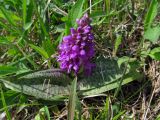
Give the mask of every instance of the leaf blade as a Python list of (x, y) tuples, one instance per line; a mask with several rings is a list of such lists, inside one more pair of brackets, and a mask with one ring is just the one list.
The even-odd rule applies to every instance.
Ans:
[(43, 57), (47, 59), (49, 58), (49, 56), (47, 52), (42, 48), (34, 45), (33, 44), (29, 44), (32, 49), (33, 49)]
[(75, 26), (76, 22), (76, 19), (80, 18), (82, 14), (82, 9), (84, 2), (84, 0), (78, 0), (72, 8), (70, 12), (69, 11), (68, 19), (71, 23), (72, 26)]
[(150, 41), (154, 43), (158, 41), (160, 34), (160, 26), (155, 26), (157, 27), (149, 28), (144, 32), (144, 38), (149, 40)]
[(144, 25), (145, 25), (145, 29), (150, 28), (153, 21), (157, 14), (158, 5), (158, 1), (156, 0), (152, 0), (150, 5), (149, 9), (145, 18)]
[(4, 66), (0, 66), (0, 76), (8, 75), (14, 73), (15, 73), (19, 70), (16, 70), (19, 68), (11, 66), (7, 66), (3, 65)]
[(11, 120), (11, 116), (7, 107), (6, 102), (4, 96), (4, 94), (0, 83), (1, 96), (2, 101), (4, 109), (5, 109), (6, 115), (8, 120)]

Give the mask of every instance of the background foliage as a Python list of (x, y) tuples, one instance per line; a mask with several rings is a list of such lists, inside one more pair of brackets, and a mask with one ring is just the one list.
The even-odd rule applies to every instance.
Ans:
[[(158, 0), (116, 0), (114, 1), (108, 0), (24, 0), (0, 0), (0, 84), (1, 93), (0, 102), (0, 119), (14, 119), (18, 120), (25, 119), (47, 120), (56, 119), (93, 119), (102, 120), (106, 119), (110, 120), (127, 119), (160, 119), (159, 109), (160, 101), (159, 97), (160, 77), (160, 48), (159, 44), (160, 28), (160, 5)], [(76, 19), (81, 17), (85, 12), (89, 13), (92, 20), (93, 32), (95, 36), (96, 51), (96, 55), (93, 60), (97, 66), (91, 77), (86, 77), (81, 75), (75, 78), (66, 74), (58, 69), (59, 66), (56, 60), (57, 52), (57, 46), (61, 41), (63, 36), (69, 34), (70, 27), (76, 27)]]

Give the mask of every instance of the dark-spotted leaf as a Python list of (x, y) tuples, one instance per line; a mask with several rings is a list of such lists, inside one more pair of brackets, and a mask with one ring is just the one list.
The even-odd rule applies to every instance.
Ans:
[[(4, 80), (5, 79), (0, 79), (0, 81), (4, 83), (6, 87), (11, 89), (14, 90), (25, 93), (25, 94), (34, 96), (38, 98), (50, 100), (61, 100), (67, 96), (69, 96), (69, 92), (71, 85), (70, 86), (71, 80), (65, 73), (58, 69), (51, 69), (49, 70), (45, 70), (31, 73), (24, 75), (26, 74), (24, 74), (14, 77), (13, 76)], [(80, 96), (96, 95), (116, 88), (119, 87), (119, 83), (121, 79), (123, 80), (121, 85), (127, 84), (128, 83), (134, 80), (139, 79), (143, 76), (137, 71), (138, 66), (137, 64), (133, 62), (126, 67), (128, 67), (125, 74), (123, 76), (124, 67), (122, 64), (119, 68), (118, 63), (116, 59), (112, 59), (98, 58), (96, 64), (96, 68), (91, 76), (85, 77), (87, 76), (80, 76), (78, 77), (77, 88), (77, 95)]]
[(120, 86), (119, 85), (120, 79), (124, 79), (122, 81), (122, 85), (126, 84), (133, 81), (134, 80), (139, 79), (143, 76), (138, 72), (137, 71), (137, 66), (133, 64), (129, 65), (128, 64), (127, 72), (123, 76), (124, 66), (119, 67), (118, 64), (117, 60), (113, 59), (109, 59), (99, 58), (99, 59), (96, 64), (97, 68), (96, 66), (95, 72), (92, 75), (92, 76), (79, 79), (78, 84), (79, 94), (82, 95), (95, 95), (111, 90), (116, 88)]
[[(55, 99), (59, 97), (60, 100), (63, 96), (65, 96), (69, 94), (70, 81), (71, 82), (70, 78), (64, 73), (60, 70), (58, 69), (48, 69), (50, 70), (46, 70), (30, 73), (25, 75), (24, 73), (21, 75), (9, 77), (1, 79), (0, 80), (0, 81), (4, 83), (6, 87), (16, 91), (21, 92), (28, 95), (34, 96), (37, 98), (39, 98), (47, 100), (51, 100)], [(56, 96), (58, 97), (54, 98), (54, 96)]]

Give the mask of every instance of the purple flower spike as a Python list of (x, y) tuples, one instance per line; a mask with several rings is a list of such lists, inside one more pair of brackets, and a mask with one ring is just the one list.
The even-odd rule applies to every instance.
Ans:
[(62, 42), (59, 46), (59, 54), (57, 58), (57, 60), (60, 64), (60, 68), (68, 73), (74, 72), (76, 75), (82, 70), (84, 71), (85, 75), (91, 75), (92, 70), (95, 66), (95, 64), (91, 63), (91, 59), (94, 55), (94, 45), (93, 41), (94, 37), (93, 33), (91, 32), (92, 28), (90, 24), (91, 20), (88, 15), (89, 14), (85, 14), (81, 19), (77, 19), (76, 21), (78, 25), (78, 27), (77, 29), (71, 28), (70, 31), (70, 35), (66, 36), (63, 37), (63, 41)]

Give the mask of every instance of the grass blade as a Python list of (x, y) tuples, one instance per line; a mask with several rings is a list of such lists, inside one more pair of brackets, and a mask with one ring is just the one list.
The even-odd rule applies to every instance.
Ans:
[(6, 75), (10, 74), (15, 73), (18, 71), (16, 67), (8, 66), (3, 66), (5, 65), (1, 66), (0, 67), (0, 76)]
[(111, 1), (109, 0), (105, 0), (106, 8), (106, 15), (109, 15), (110, 11), (110, 7)]
[(47, 53), (43, 48), (36, 46), (32, 44), (29, 44), (31, 47), (33, 49), (43, 57), (47, 59), (49, 58), (48, 54)]
[(144, 25), (145, 29), (146, 29), (150, 27), (151, 27), (151, 25), (153, 21), (157, 14), (158, 6), (158, 1), (156, 0), (152, 0), (150, 5), (149, 9), (145, 18), (144, 24), (145, 26)]
[(122, 115), (125, 114), (126, 111), (121, 111), (123, 112), (119, 112), (113, 119), (114, 120), (119, 120)]
[(102, 119), (106, 119), (109, 120), (111, 116), (111, 111), (110, 106), (111, 108), (110, 103), (110, 97), (107, 97), (106, 100), (104, 108), (100, 115), (101, 120)]
[(48, 40), (43, 41), (42, 46), (44, 50), (45, 50), (49, 57), (54, 54), (55, 50), (55, 46), (52, 41), (48, 39)]
[(80, 18), (82, 14), (82, 10), (84, 2), (84, 0), (78, 0), (72, 8), (70, 12), (69, 11), (68, 19), (71, 23), (72, 26), (75, 26), (76, 20), (76, 19)]
[(27, 12), (27, 0), (23, 0), (22, 9), (23, 7), (23, 24), (24, 26), (26, 22)]
[(1, 96), (3, 106), (5, 109), (7, 120), (11, 120), (11, 116), (7, 107), (5, 100), (4, 95), (1, 84), (0, 83)]
[(6, 19), (11, 25), (16, 26), (16, 24), (15, 23), (11, 17), (11, 14), (10, 16), (7, 10), (5, 10), (1, 5), (0, 9), (3, 14), (4, 15)]
[(83, 14), (87, 12), (89, 9), (90, 11), (90, 7), (91, 8), (102, 2), (104, 0), (99, 0), (99, 1), (95, 3), (88, 8), (84, 11), (83, 10)]
[(116, 56), (117, 51), (122, 41), (122, 35), (118, 35), (120, 36), (117, 36), (117, 38), (115, 42), (113, 54), (113, 56)]
[(47, 38), (49, 38), (49, 34), (42, 19), (38, 10), (38, 8), (35, 0), (32, 0), (33, 5), (36, 10), (36, 15), (37, 13), (38, 18), (42, 31), (44, 35), (45, 40)]

